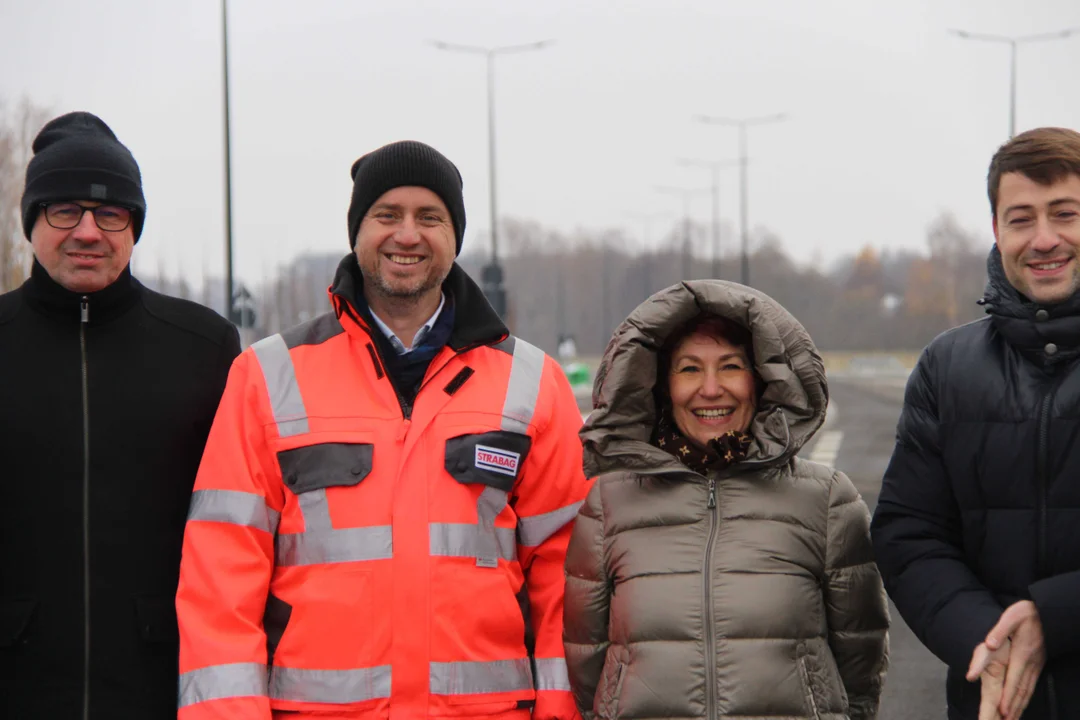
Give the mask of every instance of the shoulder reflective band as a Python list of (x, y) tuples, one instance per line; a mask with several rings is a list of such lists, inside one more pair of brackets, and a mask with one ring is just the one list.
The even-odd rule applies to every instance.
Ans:
[(287, 437), (309, 432), (307, 416), (298, 384), (290, 353), (282, 336), (275, 334), (253, 344), (252, 348), (262, 370), (279, 436)]
[(519, 338), (515, 338), (512, 363), (503, 410), (502, 430), (525, 434), (534, 414), (543, 374), (545, 357), (542, 351)]

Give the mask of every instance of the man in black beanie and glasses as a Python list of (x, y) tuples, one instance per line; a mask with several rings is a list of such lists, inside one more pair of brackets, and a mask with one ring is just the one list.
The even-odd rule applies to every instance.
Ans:
[(86, 112), (73, 112), (47, 122), (34, 141), (21, 206), (24, 232), (35, 255), (30, 277), (20, 288), (0, 296), (0, 469), (5, 494), (0, 506), (0, 717), (24, 720), (81, 718), (85, 720), (163, 720), (176, 717), (178, 635), (174, 606), (183, 530), (198, 463), (239, 341), (235, 327), (210, 309), (148, 290), (130, 275), (130, 257), (143, 229), (146, 207), (139, 168), (133, 156), (101, 119)]

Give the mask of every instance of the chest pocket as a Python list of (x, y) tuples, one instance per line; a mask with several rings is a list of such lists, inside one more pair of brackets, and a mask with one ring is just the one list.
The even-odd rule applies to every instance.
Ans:
[(373, 465), (373, 445), (350, 443), (323, 443), (279, 452), (278, 459), (284, 483), (296, 496), (303, 516), (306, 531), (331, 529), (331, 524), (325, 489), (332, 487), (355, 486), (371, 473)]
[(495, 527), (494, 521), (506, 506), (511, 491), (520, 474), (531, 446), (531, 439), (528, 435), (506, 431), (495, 431), (484, 433), (458, 436), (447, 440), (445, 450), (445, 469), (459, 484), (484, 486), (477, 500), (477, 526), (462, 530), (464, 537), (459, 539), (447, 538), (445, 553), (433, 546), (433, 553), (442, 554), (475, 556), (477, 567), (496, 568), (500, 558), (508, 562), (514, 559), (516, 552), (516, 536), (513, 530)]

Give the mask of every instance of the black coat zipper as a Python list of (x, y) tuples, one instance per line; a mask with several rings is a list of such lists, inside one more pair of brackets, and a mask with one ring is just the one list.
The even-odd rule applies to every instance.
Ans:
[[(1037, 490), (1037, 554), (1036, 579), (1043, 579), (1049, 575), (1047, 527), (1048, 521), (1048, 469), (1049, 459), (1048, 438), (1050, 414), (1056, 389), (1056, 384), (1045, 394), (1041, 402), (1037, 438), (1036, 474)], [(1050, 716), (1052, 720), (1058, 720), (1057, 701), (1053, 676), (1047, 671), (1047, 688)]]
[(705, 648), (705, 659), (707, 671), (706, 684), (706, 717), (712, 719), (715, 715), (716, 654), (715, 649), (715, 624), (713, 616), (712, 585), (712, 551), (718, 524), (715, 478), (710, 478), (708, 484), (708, 506), (710, 517), (710, 529), (705, 553), (703, 577), (704, 581), (704, 614), (706, 627), (704, 628)]
[(88, 297), (82, 296), (80, 303), (80, 340), (83, 425), (83, 562), (84, 584), (84, 663), (83, 684), (84, 688), (83, 707), (83, 720), (90, 720), (90, 644), (91, 640), (90, 589), (90, 475), (88, 369), (86, 332), (89, 318)]

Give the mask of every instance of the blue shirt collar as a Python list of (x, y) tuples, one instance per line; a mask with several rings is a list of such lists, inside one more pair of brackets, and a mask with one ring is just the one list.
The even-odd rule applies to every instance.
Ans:
[(391, 329), (383, 322), (372, 309), (370, 313), (375, 323), (386, 337), (398, 355), (407, 354), (420, 345), (428, 335), (442, 312), (446, 302), (446, 294), (441, 292), (441, 299), (439, 305), (434, 313), (417, 332), (410, 347), (406, 347)]

